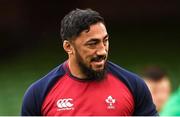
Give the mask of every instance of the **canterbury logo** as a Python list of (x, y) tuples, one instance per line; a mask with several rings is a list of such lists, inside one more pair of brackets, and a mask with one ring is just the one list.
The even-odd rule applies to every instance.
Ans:
[(70, 110), (75, 109), (73, 107), (72, 100), (74, 99), (68, 98), (66, 99), (59, 99), (57, 102), (58, 111), (59, 110)]

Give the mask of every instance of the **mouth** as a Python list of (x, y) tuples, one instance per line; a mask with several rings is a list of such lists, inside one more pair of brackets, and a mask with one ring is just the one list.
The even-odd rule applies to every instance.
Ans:
[(102, 56), (98, 56), (91, 59), (92, 62), (98, 62), (102, 61), (106, 59), (106, 56), (104, 55)]
[(106, 60), (100, 60), (96, 61), (93, 61), (91, 62), (98, 66), (104, 65), (105, 61)]
[(106, 60), (106, 56), (96, 56), (98, 57), (94, 57), (91, 61), (93, 65), (97, 68), (104, 68), (105, 60)]

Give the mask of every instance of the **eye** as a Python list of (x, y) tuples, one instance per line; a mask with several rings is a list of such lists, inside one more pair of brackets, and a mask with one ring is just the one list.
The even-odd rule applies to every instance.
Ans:
[(91, 41), (86, 44), (90, 45), (96, 45), (97, 43), (97, 41)]
[(109, 40), (107, 37), (105, 40), (104, 38), (104, 44), (107, 44)]
[(90, 40), (92, 41), (88, 41), (86, 44), (86, 45), (91, 46), (95, 46), (100, 42), (97, 40)]
[(103, 42), (106, 42), (110, 39), (107, 38), (103, 40), (105, 41)]

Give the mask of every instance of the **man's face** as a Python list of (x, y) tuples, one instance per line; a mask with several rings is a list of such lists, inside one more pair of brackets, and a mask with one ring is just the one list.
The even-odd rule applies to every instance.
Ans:
[(163, 77), (160, 81), (152, 81), (146, 80), (146, 82), (149, 88), (152, 95), (153, 100), (156, 106), (158, 111), (160, 111), (164, 105), (165, 103), (168, 99), (170, 95), (171, 91), (170, 81), (169, 81), (167, 77)]
[(75, 56), (75, 63), (76, 61), (80, 68), (83, 72), (91, 72), (89, 73), (84, 73), (87, 75), (85, 76), (93, 74), (92, 72), (97, 73), (104, 74), (105, 70), (105, 67), (107, 59), (108, 53), (109, 43), (108, 39), (109, 37), (107, 33), (107, 31), (104, 24), (102, 23), (97, 23), (95, 24), (90, 26), (90, 29), (84, 31), (74, 40), (73, 45)]

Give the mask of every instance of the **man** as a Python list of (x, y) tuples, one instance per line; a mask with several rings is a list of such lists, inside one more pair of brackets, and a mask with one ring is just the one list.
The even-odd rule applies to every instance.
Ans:
[(148, 67), (144, 68), (143, 73), (143, 77), (146, 83), (149, 88), (152, 95), (153, 101), (155, 104), (157, 108), (157, 111), (160, 112), (162, 108), (167, 101), (171, 93), (171, 86), (169, 78), (166, 72), (166, 71), (161, 68), (157, 66), (146, 66)]
[(22, 106), (22, 110), (21, 115), (26, 116), (40, 115), (47, 116), (113, 116), (138, 115), (136, 116), (145, 115), (158, 115), (154, 105), (152, 101), (151, 95), (148, 89), (143, 80), (142, 80), (136, 75), (128, 71), (109, 61), (107, 61), (109, 45), (109, 36), (106, 29), (104, 20), (99, 14), (99, 13), (90, 9), (83, 10), (77, 9), (72, 11), (63, 18), (61, 22), (61, 37), (63, 41), (63, 47), (68, 55), (68, 60), (63, 63), (49, 73), (41, 79), (30, 86), (25, 95)]
[(160, 113), (161, 116), (180, 116), (180, 97), (179, 99), (180, 95), (180, 88), (179, 86), (177, 90), (176, 88), (176, 91), (170, 96), (168, 101), (166, 103), (162, 109)]

